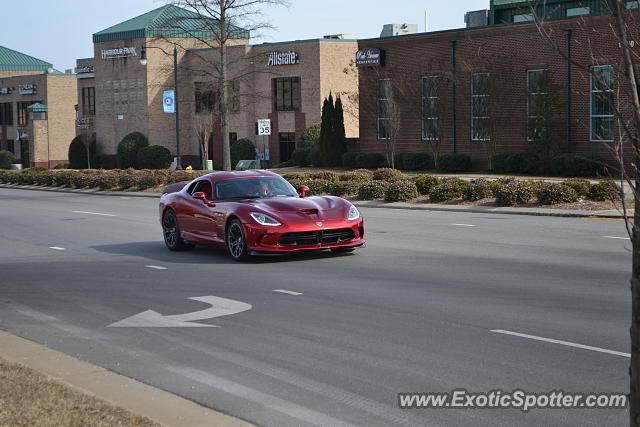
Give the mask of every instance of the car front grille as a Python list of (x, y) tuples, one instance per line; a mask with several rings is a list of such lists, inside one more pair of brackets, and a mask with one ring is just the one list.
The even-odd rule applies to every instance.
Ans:
[(325, 230), (302, 232), (293, 232), (282, 235), (278, 242), (281, 246), (302, 246), (329, 245), (347, 242), (354, 239), (355, 235), (353, 230), (349, 228), (341, 229)]

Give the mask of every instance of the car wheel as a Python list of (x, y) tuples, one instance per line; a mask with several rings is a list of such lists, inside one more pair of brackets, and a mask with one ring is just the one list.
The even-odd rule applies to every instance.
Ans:
[(164, 239), (167, 248), (173, 251), (177, 251), (189, 249), (194, 247), (193, 243), (188, 243), (182, 238), (176, 214), (172, 209), (168, 209), (163, 216), (162, 224)]
[(349, 253), (354, 251), (355, 249), (356, 248), (348, 247), (337, 247), (335, 248), (331, 248), (331, 250), (332, 252), (337, 254), (344, 253)]
[(242, 224), (238, 219), (233, 219), (228, 227), (226, 239), (228, 251), (232, 258), (237, 261), (244, 261), (250, 258), (248, 251), (244, 230)]

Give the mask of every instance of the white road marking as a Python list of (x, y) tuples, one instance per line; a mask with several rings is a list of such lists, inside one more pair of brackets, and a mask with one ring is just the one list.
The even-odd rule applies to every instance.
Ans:
[(509, 331), (495, 329), (497, 330), (491, 330), (491, 332), (515, 336), (525, 338), (541, 341), (562, 345), (583, 349), (599, 352), (620, 356), (629, 358), (632, 356), (628, 353), (626, 353), (607, 349), (580, 344), (559, 340), (547, 338), (531, 335), (525, 334)]
[(158, 266), (154, 265), (146, 265), (145, 267), (158, 270), (167, 270), (167, 267)]
[(476, 227), (476, 225), (467, 224), (459, 223), (452, 223), (454, 224), (449, 224), (453, 226), (472, 227)]
[(52, 246), (48, 248), (55, 250), (62, 251), (66, 250), (66, 248), (54, 246)]
[(303, 295), (303, 293), (292, 291), (281, 289), (274, 289), (273, 292), (275, 292), (287, 294), (296, 296)]
[(628, 240), (630, 240), (630, 238), (628, 237), (609, 236), (602, 236), (603, 238), (610, 239)]
[(211, 306), (206, 309), (183, 314), (165, 316), (153, 310), (147, 310), (124, 319), (107, 326), (110, 327), (219, 327), (219, 326), (195, 322), (195, 321), (208, 319), (235, 314), (251, 309), (252, 305), (242, 302), (214, 296), (204, 296), (200, 297), (192, 297), (188, 299), (206, 303)]
[(72, 211), (73, 213), (77, 213), (86, 214), (104, 216), (115, 217), (118, 215), (110, 214), (101, 213), (82, 211)]

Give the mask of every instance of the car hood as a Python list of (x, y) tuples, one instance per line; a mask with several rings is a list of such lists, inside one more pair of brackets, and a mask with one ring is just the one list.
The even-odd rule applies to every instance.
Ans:
[(253, 199), (242, 202), (243, 204), (253, 206), (267, 213), (272, 213), (281, 217), (285, 216), (288, 217), (292, 215), (297, 217), (312, 216), (321, 218), (332, 219), (345, 218), (348, 211), (349, 203), (343, 199), (337, 197), (325, 196), (323, 197), (318, 197), (298, 198), (294, 197), (280, 198), (271, 198)]

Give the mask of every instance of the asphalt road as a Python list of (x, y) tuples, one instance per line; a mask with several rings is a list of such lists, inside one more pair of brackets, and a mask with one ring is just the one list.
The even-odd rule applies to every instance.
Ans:
[[(497, 389), (542, 392), (561, 389), (570, 392), (627, 392), (629, 359), (622, 355), (491, 332), (504, 330), (628, 353), (630, 245), (622, 221), (376, 209), (363, 209), (369, 247), (353, 254), (337, 256), (327, 253), (262, 259), (245, 265), (234, 262), (222, 251), (203, 248), (173, 254), (164, 247), (157, 217), (157, 200), (0, 189), (0, 328), (255, 423), (272, 426), (307, 425), (446, 425), (457, 426), (572, 425), (581, 426), (624, 425), (627, 421), (626, 409), (535, 409), (525, 413), (515, 409), (398, 409), (398, 392), (442, 392), (462, 388), (477, 392)], [(210, 306), (189, 297), (214, 296), (251, 304), (251, 308), (240, 313), (197, 322), (220, 327), (107, 327), (113, 323), (149, 309), (169, 316), (200, 311)], [(273, 292), (277, 289), (296, 292), (302, 295)]]

